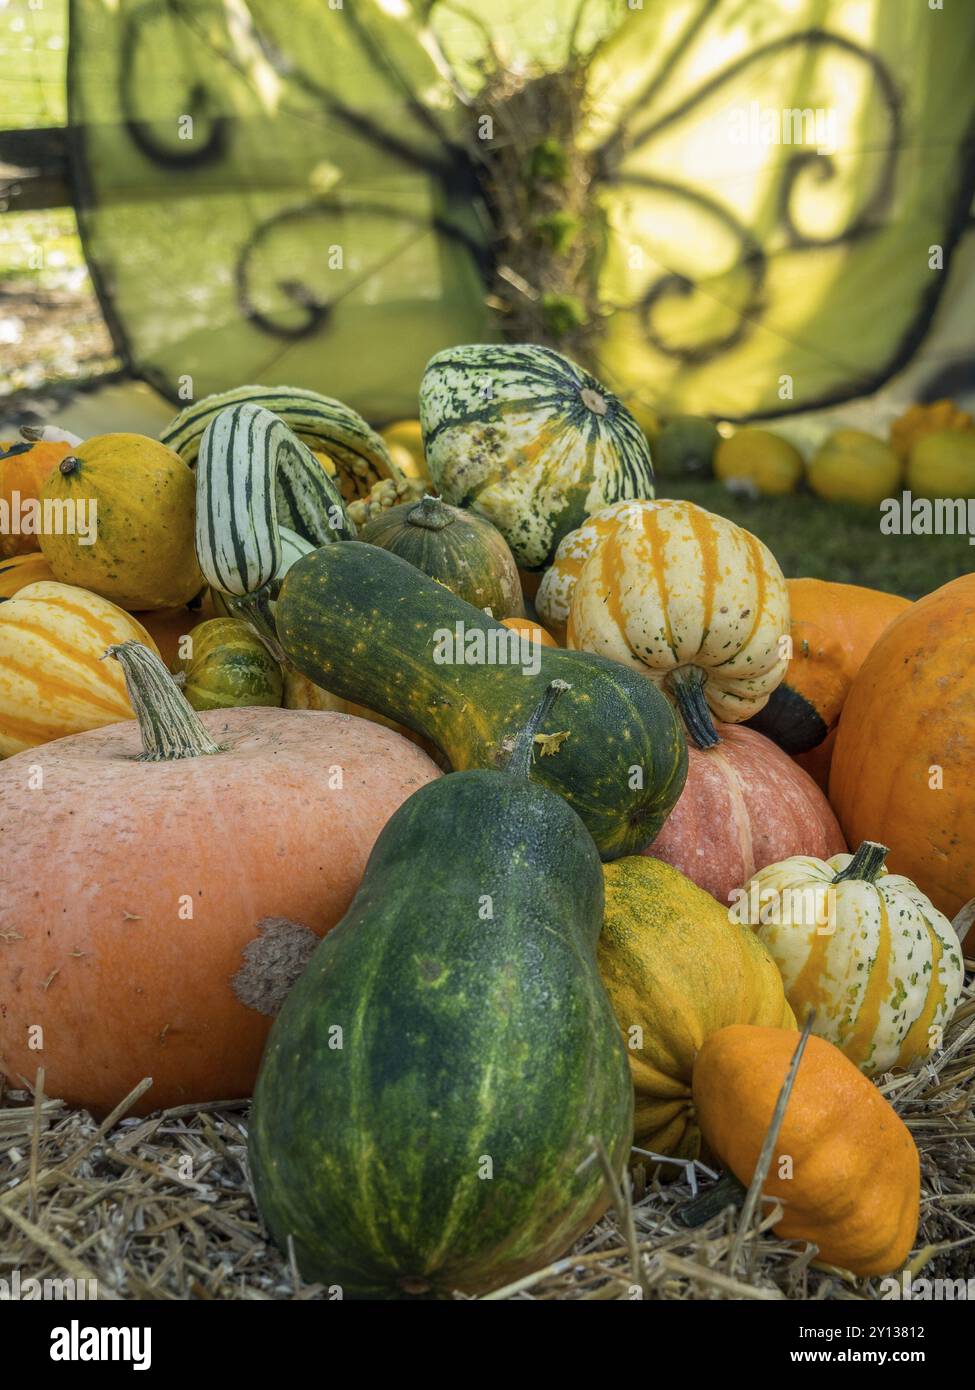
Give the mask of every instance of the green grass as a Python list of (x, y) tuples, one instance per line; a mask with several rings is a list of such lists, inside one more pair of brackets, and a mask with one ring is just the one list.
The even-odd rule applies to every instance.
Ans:
[(965, 536), (883, 536), (879, 530), (880, 511), (824, 502), (811, 494), (801, 492), (788, 497), (750, 499), (729, 493), (722, 483), (711, 481), (690, 481), (665, 478), (658, 481), (658, 496), (686, 498), (709, 510), (724, 515), (762, 539), (776, 557), (786, 577), (810, 577), (852, 583), (899, 594), (914, 599), (975, 568), (975, 549)]

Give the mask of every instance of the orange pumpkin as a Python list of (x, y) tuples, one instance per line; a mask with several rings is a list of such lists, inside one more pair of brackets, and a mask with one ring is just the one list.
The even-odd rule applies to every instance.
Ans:
[(743, 725), (715, 723), (721, 742), (703, 751), (688, 741), (688, 774), (684, 790), (659, 835), (643, 852), (674, 866), (721, 902), (733, 902), (732, 894), (763, 867), (798, 854), (827, 858), (846, 849), (838, 823), (822, 791), (776, 744)]
[[(810, 1035), (800, 1063), (763, 1188), (764, 1195), (780, 1200), (786, 1212), (774, 1229), (781, 1238), (814, 1242), (822, 1260), (862, 1276), (886, 1274), (901, 1267), (916, 1237), (919, 1216), (920, 1166), (916, 1146), (904, 1123), (872, 1083), (833, 1044)], [(735, 1024), (710, 1035), (696, 1054), (691, 1088), (698, 1121), (707, 1146), (746, 1186), (750, 1182), (800, 1035), (780, 1028)]]
[(790, 629), (792, 656), (783, 682), (772, 692), (765, 707), (747, 723), (791, 754), (804, 753), (819, 745), (836, 725), (852, 681), (869, 650), (886, 627), (911, 604), (906, 598), (855, 585), (806, 578), (787, 580), (791, 618)]
[(816, 783), (826, 795), (828, 791), (829, 773), (837, 732), (835, 727), (819, 745), (805, 753), (793, 755), (795, 761)]
[(888, 871), (909, 877), (949, 920), (975, 895), (975, 705), (972, 680), (975, 669), (975, 574), (964, 575), (916, 602), (887, 629), (867, 656), (849, 692), (839, 727), (830, 774), (830, 798), (850, 844), (871, 838), (889, 846)]
[(102, 1113), (146, 1076), (154, 1078), (140, 1110), (249, 1094), (271, 1019), (261, 1009), (303, 950), (344, 916), (375, 840), (390, 815), (415, 790), (440, 774), (416, 746), (374, 723), (325, 712), (250, 708), (194, 714), (156, 657), (135, 642), (116, 648), (140, 720), (109, 726), (14, 756), (0, 766), (0, 1070), (16, 1083), (45, 1066), (47, 1093)]
[(0, 558), (34, 552), (40, 550), (40, 539), (35, 529), (25, 534), (19, 530), (25, 515), (22, 510), (24, 502), (40, 504), (41, 492), (50, 473), (71, 450), (72, 445), (62, 442), (1, 441), (0, 446)]
[(501, 619), (502, 624), (517, 632), (531, 641), (538, 641), (542, 646), (553, 648), (558, 647), (558, 643), (552, 635), (536, 621), (530, 619), (517, 617)]

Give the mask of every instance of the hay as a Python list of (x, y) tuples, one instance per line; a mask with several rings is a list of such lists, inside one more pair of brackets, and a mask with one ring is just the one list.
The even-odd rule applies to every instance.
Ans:
[[(101, 1124), (56, 1100), (11, 1091), (0, 1111), (0, 1278), (96, 1280), (101, 1299), (325, 1299), (329, 1291), (303, 1282), (291, 1259), (271, 1245), (259, 1219), (249, 1181), (246, 1156), (247, 1101), (233, 1101), (172, 1109), (141, 1120), (125, 1117), (145, 1083)], [(708, 1186), (715, 1175), (702, 1164), (680, 1168), (680, 1180), (662, 1183), (637, 1162), (632, 1193), (621, 1190), (598, 1152), (591, 1161), (602, 1163), (612, 1198), (610, 1211), (564, 1259), (490, 1295), (492, 1300), (633, 1299), (879, 1299), (880, 1280), (855, 1281), (844, 1272), (815, 1264), (814, 1251), (779, 1240), (771, 1231), (779, 1209), (764, 1202), (755, 1226), (738, 1230), (738, 1217), (729, 1210), (696, 1231), (683, 1228), (672, 1218), (696, 1186)], [(881, 1088), (911, 1129), (921, 1152), (922, 1216), (911, 1274), (955, 1279), (975, 1277), (975, 985), (969, 983), (939, 1056), (919, 1072), (887, 1078)]]

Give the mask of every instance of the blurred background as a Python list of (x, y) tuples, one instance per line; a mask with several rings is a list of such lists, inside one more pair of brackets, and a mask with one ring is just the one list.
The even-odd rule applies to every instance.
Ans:
[(809, 574), (918, 595), (975, 566), (967, 536), (881, 536), (878, 501), (923, 475), (949, 495), (974, 496), (975, 298), (975, 4), (895, 0), (511, 0), (288, 0), (0, 0), (0, 438), (27, 422), (56, 423), (83, 435), (127, 428), (155, 435), (182, 402), (250, 381), (311, 387), (349, 402), (378, 426), (416, 415), (416, 391), (426, 359), (445, 345), (506, 337), (544, 341), (583, 361), (633, 408), (652, 441), (662, 495), (687, 496), (742, 523), (769, 543), (787, 575)]

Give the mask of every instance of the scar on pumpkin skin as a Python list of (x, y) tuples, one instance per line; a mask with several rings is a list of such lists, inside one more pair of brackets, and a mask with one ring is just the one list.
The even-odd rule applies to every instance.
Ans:
[(309, 928), (284, 918), (267, 916), (256, 924), (257, 935), (242, 949), (243, 964), (231, 979), (231, 986), (236, 997), (245, 1006), (270, 1017), (276, 1017), (287, 995), (296, 982), (321, 938)]

